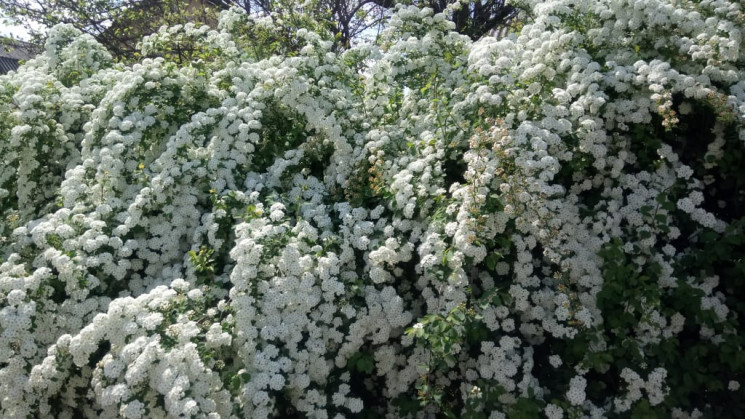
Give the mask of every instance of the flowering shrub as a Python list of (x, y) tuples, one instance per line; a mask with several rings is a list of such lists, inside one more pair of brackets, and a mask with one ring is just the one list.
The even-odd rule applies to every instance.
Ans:
[[(744, 13), (738, 1), (552, 0), (528, 4), (530, 17), (518, 34), (474, 42), (454, 32), (448, 17), (415, 8), (398, 8), (378, 46), (361, 46), (335, 53), (326, 35), (296, 27), (295, 46), (253, 44), (252, 33), (267, 33), (266, 23), (234, 11), (222, 14), (219, 32), (187, 25), (163, 29), (143, 41), (143, 56), (158, 56), (127, 67), (113, 62), (104, 48), (64, 24), (51, 31), (45, 53), (0, 80), (0, 417), (349, 417), (629, 417), (739, 417), (745, 410), (740, 382), (745, 366), (740, 320), (745, 313), (745, 201), (745, 84)], [(188, 43), (188, 55), (171, 53), (174, 42)]]

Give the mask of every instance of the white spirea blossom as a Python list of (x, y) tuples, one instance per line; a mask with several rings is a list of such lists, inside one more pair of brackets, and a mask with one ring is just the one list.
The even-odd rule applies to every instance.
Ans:
[[(651, 407), (672, 417), (715, 415), (716, 404), (740, 396), (741, 281), (732, 277), (742, 256), (740, 157), (745, 143), (745, 83), (742, 6), (738, 1), (529, 0), (514, 32), (473, 40), (452, 30), (471, 2), (451, 2), (442, 15), (416, 6), (397, 6), (376, 45), (362, 44), (342, 50), (305, 9), (257, 16), (233, 9), (222, 12), (216, 29), (191, 23), (163, 27), (140, 43), (145, 59), (130, 65), (117, 63), (97, 41), (66, 24), (50, 29), (43, 53), (0, 79), (0, 417), (202, 418), (351, 417), (365, 411), (380, 417), (402, 417), (410, 407), (418, 417), (477, 413), (500, 419), (533, 402), (548, 418), (609, 416)], [(681, 394), (674, 380), (689, 380)]]
[(570, 387), (566, 394), (566, 398), (571, 404), (576, 406), (581, 405), (584, 403), (586, 396), (585, 391), (587, 384), (586, 378), (579, 376), (574, 376), (570, 381)]

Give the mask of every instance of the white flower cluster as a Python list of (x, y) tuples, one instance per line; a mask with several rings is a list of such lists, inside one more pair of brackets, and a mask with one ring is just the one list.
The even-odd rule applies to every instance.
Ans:
[(667, 371), (662, 368), (657, 368), (651, 371), (646, 381), (639, 376), (640, 375), (628, 368), (624, 368), (620, 376), (627, 384), (627, 394), (623, 397), (614, 399), (614, 407), (617, 412), (624, 412), (629, 410), (633, 403), (642, 398), (642, 388), (646, 391), (650, 405), (654, 406), (663, 402), (669, 389), (665, 384), (665, 379), (667, 375)]
[[(189, 24), (162, 28), (142, 42), (144, 60), (131, 66), (115, 65), (101, 45), (64, 24), (52, 30), (44, 53), (0, 81), (0, 417), (185, 417), (216, 418), (304, 416), (322, 418), (356, 416), (364, 409), (380, 417), (398, 417), (414, 405), (420, 417), (455, 407), (496, 417), (519, 416), (527, 400), (549, 417), (599, 417), (649, 406), (679, 417), (713, 414), (711, 404), (690, 407), (685, 395), (669, 389), (684, 375), (675, 368), (689, 345), (695, 345), (705, 380), (721, 380), (715, 400), (738, 396), (743, 366), (739, 362), (742, 282), (730, 278), (742, 253), (737, 157), (745, 145), (745, 50), (740, 29), (745, 22), (741, 5), (735, 1), (553, 0), (530, 2), (531, 12), (518, 34), (476, 41), (453, 32), (449, 18), (415, 7), (398, 7), (378, 45), (363, 45), (338, 53), (322, 35), (295, 27), (297, 48), (259, 60), (243, 29), (267, 30), (281, 18), (254, 18), (233, 10), (223, 12), (217, 31)], [(168, 50), (175, 42), (188, 44), (198, 61), (175, 63)], [(455, 17), (465, 1), (447, 9)]]

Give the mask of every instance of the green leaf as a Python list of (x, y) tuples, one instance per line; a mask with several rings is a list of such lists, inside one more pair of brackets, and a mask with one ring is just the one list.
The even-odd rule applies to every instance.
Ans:
[(503, 258), (502, 254), (498, 252), (493, 252), (488, 255), (485, 260), (486, 265), (489, 270), (494, 271), (496, 268), (497, 263)]

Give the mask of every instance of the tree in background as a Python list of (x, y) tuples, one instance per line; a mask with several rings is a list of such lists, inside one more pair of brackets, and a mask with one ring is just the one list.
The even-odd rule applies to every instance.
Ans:
[[(519, 8), (506, 4), (505, 0), (482, 0), (476, 1), (460, 0), (321, 0), (308, 3), (319, 21), (327, 20), (331, 23), (340, 44), (349, 46), (350, 41), (367, 30), (381, 25), (390, 10), (399, 4), (406, 5), (414, 5), (420, 8), (429, 7), (435, 13), (452, 13), (451, 17), (455, 25), (455, 31), (464, 34), (475, 40), (494, 30), (509, 24), (517, 15)], [(290, 12), (294, 7), (296, 2), (290, 2), (290, 7), (282, 0), (251, 0), (235, 2), (248, 12), (259, 12), (267, 14), (277, 13), (281, 15)]]
[(125, 0), (121, 1), (99, 0), (88, 1), (72, 0), (1, 0), (0, 10), (11, 19), (25, 27), (37, 43), (42, 43), (47, 30), (56, 24), (63, 23), (70, 24), (82, 32), (91, 35), (111, 52), (117, 58), (135, 58), (138, 51), (137, 44), (145, 34), (154, 33), (161, 25), (172, 25), (188, 22), (199, 24), (208, 24), (216, 22), (221, 3), (204, 0), (179, 1), (175, 0)]
[(138, 42), (143, 36), (154, 32), (163, 25), (171, 26), (187, 22), (215, 27), (219, 12), (234, 7), (242, 9), (252, 16), (262, 16), (281, 21), (273, 25), (274, 30), (262, 35), (269, 44), (291, 45), (294, 34), (282, 32), (281, 27), (314, 27), (317, 32), (330, 34), (337, 49), (347, 49), (353, 40), (373, 31), (377, 34), (392, 8), (399, 4), (405, 4), (431, 8), (436, 14), (450, 10), (457, 31), (475, 40), (495, 29), (503, 26), (516, 16), (517, 8), (505, 4), (505, 0), (459, 1), (455, 7), (448, 8), (449, 2), (445, 0), (311, 0), (300, 3), (288, 0), (125, 0), (121, 1), (103, 0), (84, 1), (80, 0), (0, 0), (0, 8), (8, 17), (24, 26), (36, 39), (37, 43), (42, 43), (45, 30), (59, 23), (68, 23), (81, 31), (94, 37), (118, 59), (136, 59), (139, 52)]
[(390, 0), (377, 0), (376, 3), (390, 7), (398, 3), (412, 3), (420, 7), (429, 7), (436, 13), (447, 13), (449, 5), (456, 3), (456, 7), (449, 7), (453, 10), (451, 19), (455, 24), (455, 31), (468, 36), (474, 41), (496, 29), (509, 25), (517, 15), (519, 8), (513, 5), (509, 5), (503, 0), (460, 1), (434, 0), (420, 0), (405, 2)]

